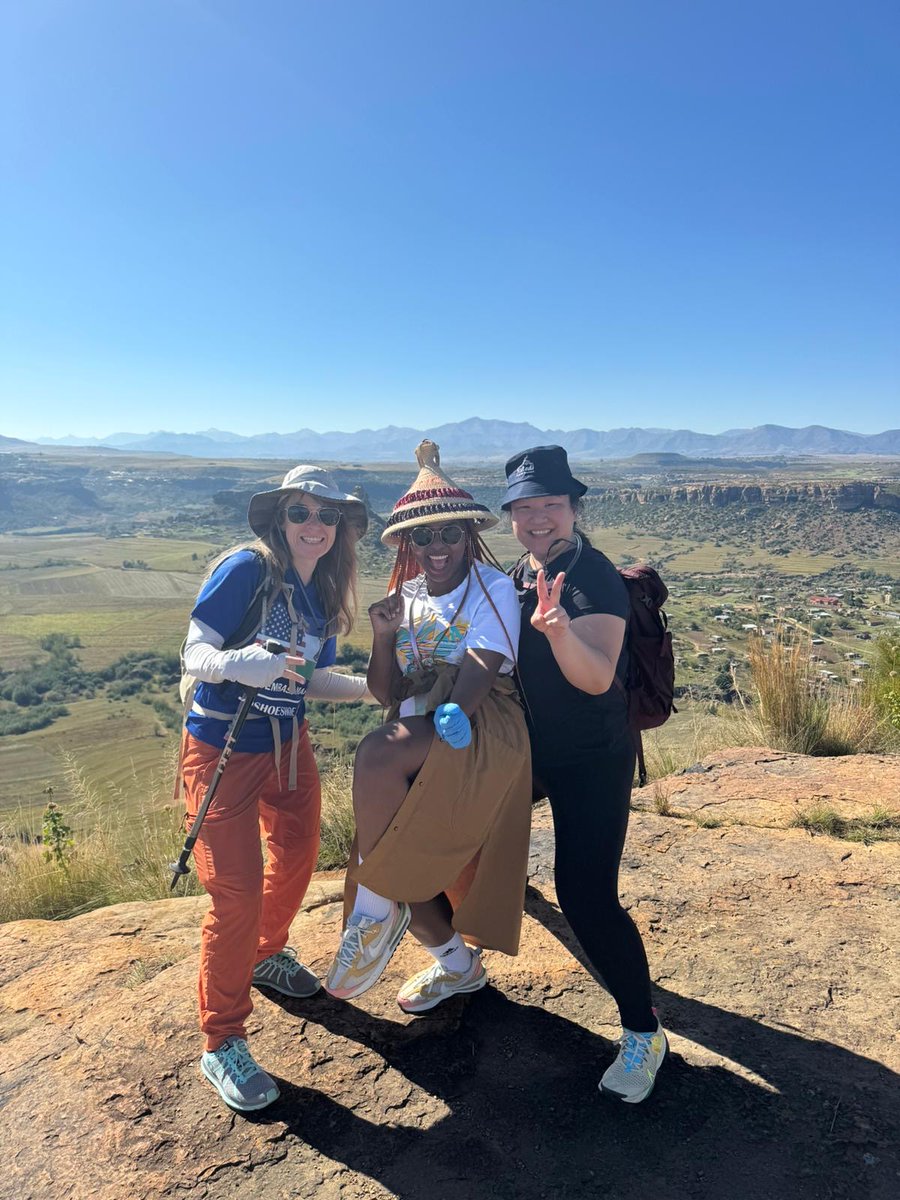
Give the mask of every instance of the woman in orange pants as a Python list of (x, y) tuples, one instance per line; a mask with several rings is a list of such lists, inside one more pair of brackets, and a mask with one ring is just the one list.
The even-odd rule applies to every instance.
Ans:
[[(245, 686), (259, 689), (203, 824), (194, 852), (198, 874), (212, 901), (202, 927), (199, 990), (200, 1022), (206, 1041), (200, 1068), (228, 1106), (243, 1112), (263, 1108), (279, 1096), (276, 1082), (254, 1061), (245, 1039), (252, 985), (268, 986), (294, 998), (312, 995), (320, 983), (285, 943), (306, 891), (318, 854), (320, 798), (319, 780), (305, 718), (305, 699), (358, 700), (365, 696), (365, 678), (334, 673), (336, 633), (349, 631), (355, 611), (356, 543), (368, 524), (364, 503), (342, 492), (328, 473), (313, 466), (299, 466), (285, 476), (281, 487), (252, 496), (247, 519), (258, 540), (229, 551), (214, 564), (194, 606), (184, 653), (185, 670), (197, 681), (185, 723), (180, 767), (189, 818), (195, 817), (218, 762)], [(264, 646), (275, 639), (285, 650), (274, 655)], [(267, 844), (267, 861), (263, 864), (260, 833)]]

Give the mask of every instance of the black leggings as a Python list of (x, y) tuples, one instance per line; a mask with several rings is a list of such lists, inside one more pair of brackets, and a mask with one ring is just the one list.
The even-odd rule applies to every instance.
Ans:
[(548, 765), (539, 772), (551, 805), (555, 829), (555, 884), (559, 904), (581, 946), (618, 1006), (624, 1028), (647, 1033), (657, 1027), (652, 1009), (648, 964), (641, 936), (627, 912), (621, 907), (618, 894), (618, 872), (627, 829), (635, 753), (629, 743), (603, 752), (578, 765)]

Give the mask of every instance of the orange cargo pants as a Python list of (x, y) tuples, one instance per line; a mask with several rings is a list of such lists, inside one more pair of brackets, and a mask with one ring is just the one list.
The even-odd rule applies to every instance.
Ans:
[[(194, 849), (195, 869), (212, 902), (202, 924), (199, 983), (200, 1022), (208, 1050), (216, 1050), (229, 1036), (245, 1037), (245, 1025), (253, 1007), (250, 996), (255, 964), (285, 947), (289, 930), (307, 890), (318, 855), (321, 795), (319, 777), (305, 721), (299, 733), (296, 790), (281, 790), (273, 753), (234, 753), (225, 770)], [(181, 767), (189, 823), (195, 817), (222, 751), (185, 733)], [(265, 839), (267, 854), (264, 867), (260, 835)], [(283, 760), (291, 752), (289, 742), (282, 749)]]

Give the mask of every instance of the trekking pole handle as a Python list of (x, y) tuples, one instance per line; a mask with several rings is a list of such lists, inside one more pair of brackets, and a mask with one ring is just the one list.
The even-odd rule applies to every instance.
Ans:
[[(207, 812), (248, 715), (253, 702), (260, 688), (247, 686), (242, 693), (240, 704), (226, 736), (226, 740), (212, 779), (207, 789), (177, 861), (169, 865), (172, 875), (170, 890), (174, 890), (179, 878), (190, 873), (189, 860)], [(265, 643), (265, 648), (269, 653), (276, 654), (284, 653), (284, 646), (276, 641), (270, 640)]]

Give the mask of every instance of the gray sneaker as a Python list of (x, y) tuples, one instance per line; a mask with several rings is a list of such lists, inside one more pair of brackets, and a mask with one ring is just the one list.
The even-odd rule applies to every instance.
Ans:
[(254, 986), (268, 987), (290, 997), (305, 998), (314, 995), (321, 987), (319, 979), (297, 959), (296, 953), (290, 946), (263, 960), (255, 966), (252, 982)]
[(264, 1108), (279, 1098), (279, 1090), (277, 1084), (254, 1060), (244, 1039), (233, 1037), (226, 1040), (217, 1050), (205, 1052), (201, 1057), (200, 1064), (202, 1072), (213, 1085), (226, 1105), (238, 1111), (253, 1111)]
[(659, 1021), (654, 1033), (638, 1033), (623, 1028), (619, 1052), (613, 1064), (604, 1072), (599, 1087), (603, 1093), (632, 1104), (641, 1102), (652, 1092), (658, 1071), (665, 1057), (668, 1046), (666, 1035)]

